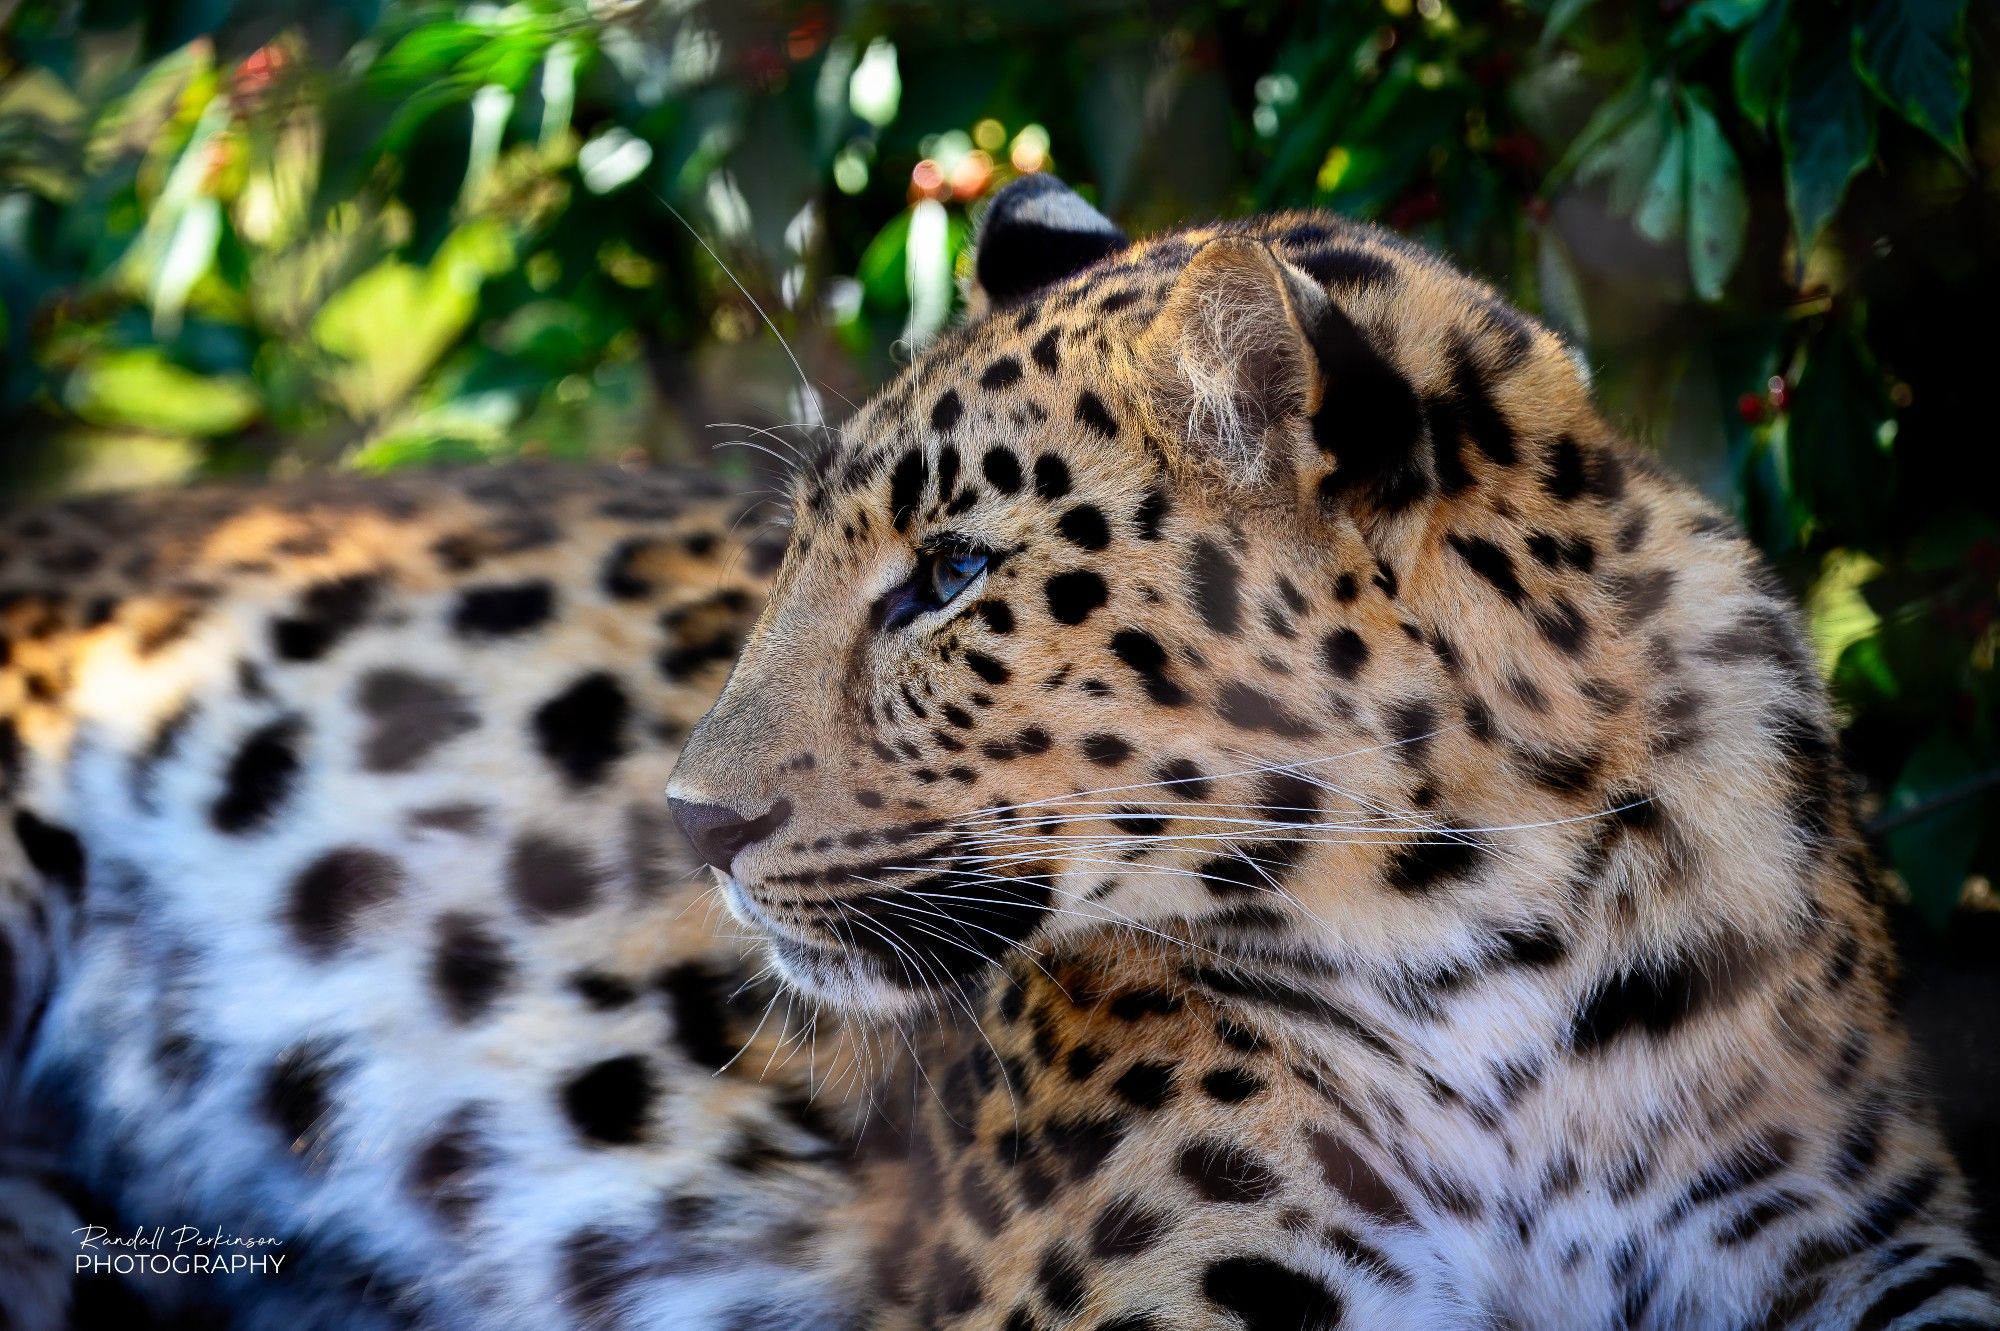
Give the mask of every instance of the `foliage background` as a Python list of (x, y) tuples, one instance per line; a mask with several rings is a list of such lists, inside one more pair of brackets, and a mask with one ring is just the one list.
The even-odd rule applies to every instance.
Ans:
[(2000, 7), (1949, 0), (1363, 0), (1310, 6), (1276, 0), (1023, 0), (973, 5), (654, 0), (441, 5), (392, 0), (0, 0), (0, 497), (221, 475), (385, 468), (520, 455), (691, 458), (729, 437), (777, 448), (804, 410), (790, 363), (761, 320), (767, 310), (830, 403), (859, 398), (954, 313), (954, 276), (981, 199), (1019, 171), (1057, 169), (1131, 229), (1277, 206), (1322, 206), (1377, 219), (1447, 249), (1585, 347), (1611, 417), (1732, 509), (1806, 600), (1882, 840), (1920, 910), (1941, 923), (1967, 888), (1990, 902), (2000, 848), (1995, 615), (2000, 558), (1988, 322), (2000, 305)]

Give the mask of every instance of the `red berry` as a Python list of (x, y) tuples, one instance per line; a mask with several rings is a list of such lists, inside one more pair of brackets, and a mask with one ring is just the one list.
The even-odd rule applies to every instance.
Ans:
[(1760, 423), (1764, 416), (1764, 402), (1756, 393), (1746, 392), (1739, 396), (1737, 404), (1739, 415), (1746, 424), (1754, 425)]

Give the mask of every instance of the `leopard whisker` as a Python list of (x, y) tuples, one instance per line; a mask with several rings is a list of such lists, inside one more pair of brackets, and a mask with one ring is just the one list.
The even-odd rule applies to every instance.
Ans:
[(788, 469), (796, 464), (791, 458), (767, 446), (749, 440), (726, 440), (715, 443), (712, 447), (717, 451), (730, 448), (740, 448), (765, 454), (775, 460), (782, 466)]
[[(796, 993), (789, 987), (785, 987), (784, 993), (786, 1002), (785, 1013), (781, 1020), (779, 1028), (781, 1032), (789, 1029), (796, 997)], [(778, 1044), (774, 1046), (757, 1078), (760, 1083), (768, 1076), (772, 1064), (783, 1041), (781, 1036)]]
[[(926, 913), (959, 927), (975, 928), (991, 935), (1011, 948), (1019, 948), (1060, 990), (1061, 984), (1036, 960), (1042, 954), (1037, 950), (987, 927), (955, 917), (946, 912), (933, 909)], [(920, 892), (898, 884), (892, 884), (873, 879), (860, 880), (915, 899), (950, 899), (979, 905), (977, 899), (966, 897), (944, 897), (939, 895)], [(963, 946), (958, 940), (950, 939), (926, 929), (931, 935), (956, 946)], [(901, 903), (883, 900), (879, 903), (886, 908), (898, 909)], [(1050, 909), (1028, 901), (1024, 898), (1016, 898), (1019, 904), (1034, 906), (1038, 909)], [(1015, 880), (996, 877), (994, 881), (1011, 883)]]
[(818, 396), (792, 348), (769, 315), (701, 233), (656, 189), (648, 187), (648, 191), (689, 233), (753, 308), (771, 332), (792, 365), (804, 394), (803, 401), (810, 409), (816, 425), (825, 428), (825, 414)]
[[(933, 1019), (941, 1025), (945, 1016), (936, 996), (955, 987), (941, 967), (927, 960), (919, 950), (906, 948), (878, 924), (857, 913), (843, 910), (839, 912), (843, 918), (861, 925), (880, 938), (897, 958), (912, 991), (926, 996), (931, 1006)], [(962, 1007), (973, 1016), (962, 992), (958, 992), (957, 996)], [(914, 962), (922, 978), (912, 974), (908, 962)]]
[[(1411, 825), (1406, 822), (1394, 824), (1267, 819), (1194, 813), (1154, 813), (1142, 807), (1121, 806), (1116, 812), (1025, 820), (1007, 825), (1009, 830), (1062, 826), (1077, 823), (1115, 823), (1135, 817), (1155, 817), (1168, 821), (1215, 823), (1273, 829), (1311, 827), (1337, 831), (1382, 831), (1408, 832)], [(1267, 806), (1271, 812), (1312, 813), (1310, 809), (1290, 810), (1274, 806)], [(990, 839), (995, 833), (988, 829), (980, 834)]]
[(726, 1073), (754, 1044), (775, 1007), (779, 997), (786, 991), (784, 986), (774, 987), (756, 1026), (729, 1058), (711, 1072), (711, 1077), (719, 1077)]
[[(943, 911), (933, 909), (930, 913), (957, 926), (977, 928), (993, 936), (1009, 947), (1021, 950), (1033, 965), (1061, 991), (1067, 994), (1059, 980), (1039, 962), (1041, 953), (1018, 940), (1012, 940), (992, 929), (959, 919)], [(949, 899), (979, 905), (977, 899), (966, 897), (946, 897), (941, 894), (924, 893), (903, 885), (887, 883), (876, 879), (863, 879), (867, 883), (916, 899)], [(1023, 897), (1015, 897), (1017, 903), (1044, 910), (1052, 909), (1030, 901)], [(1016, 880), (993, 876), (991, 882), (1013, 884)], [(899, 866), (890, 866), (888, 872), (911, 871)], [(893, 907), (896, 903), (884, 901), (883, 905)]]
[[(776, 968), (774, 963), (768, 962), (752, 972), (725, 997), (725, 1003), (735, 999), (775, 972)], [(744, 939), (740, 941), (755, 941), (757, 940)]]
[[(956, 984), (947, 983), (939, 987), (948, 990), (965, 1013), (973, 1028), (978, 1032), (992, 1054), (1000, 1071), (1003, 1084), (1007, 1085), (1010, 1107), (1015, 1117), (1017, 1128), (1019, 1121), (1019, 1104), (1012, 1083), (1005, 1070), (1006, 1065), (997, 1048), (993, 1044), (962, 988)], [(957, 942), (924, 926), (912, 924), (912, 927), (921, 929), (944, 942), (957, 946)], [(882, 902), (884, 906), (893, 909), (899, 908), (892, 903)], [(941, 918), (951, 919), (939, 912)]]
[[(923, 958), (907, 951), (894, 937), (864, 916), (849, 910), (845, 902), (837, 900), (831, 903), (834, 907), (834, 918), (850, 926), (859, 925), (881, 940), (896, 960), (911, 991), (920, 991), (930, 988), (930, 977), (926, 971), (922, 976), (912, 971), (910, 962), (914, 961), (921, 967)], [(849, 935), (844, 941), (849, 948), (855, 947), (850, 927)]]
[[(1185, 812), (1185, 806), (1157, 806), (1167, 811), (1156, 815), (1169, 821), (1218, 822), (1244, 825), (1274, 831), (1322, 830), (1340, 832), (1407, 832), (1417, 827), (1461, 840), (1464, 835), (1487, 835), (1532, 831), (1596, 821), (1615, 816), (1651, 802), (1652, 796), (1643, 796), (1626, 802), (1593, 811), (1556, 818), (1479, 826), (1452, 825), (1439, 822), (1419, 824), (1412, 818), (1392, 827), (1360, 822), (1308, 822), (1230, 818)], [(995, 842), (1007, 840), (999, 834), (999, 827), (1027, 829), (1084, 822), (1117, 822), (1123, 817), (1154, 816), (1146, 806), (1119, 805), (1128, 812), (1019, 820), (983, 830), (971, 840)], [(1249, 806), (1284, 811), (1276, 806)], [(1063, 839), (1059, 836), (1048, 836), (1050, 840)]]
[[(1271, 828), (1272, 833), (1282, 827), (1295, 835), (1277, 835), (1232, 831), (1114, 837), (1085, 834), (1045, 837), (1045, 841), (1062, 844), (1081, 845), (1089, 849), (1110, 850), (1138, 847), (1145, 848), (1195, 842), (1195, 846), (1222, 845), (1238, 841), (1287, 845), (1411, 847), (1433, 845), (1440, 839), (1460, 842), (1498, 853), (1509, 849), (1504, 845), (1479, 840), (1470, 835), (1452, 835), (1442, 832), (1433, 837), (1393, 839), (1374, 836), (1300, 836), (1295, 824)], [(963, 861), (996, 864), (1023, 863), (1046, 857), (1047, 851), (1037, 848), (1027, 848), (1003, 854), (962, 856)]]
[(1010, 804), (988, 806), (968, 812), (961, 821), (1022, 809), (1027, 809), (1062, 803), (1082, 796), (1115, 794), (1120, 792), (1162, 788), (1193, 783), (1226, 780), (1289, 772), (1422, 743), (1452, 730), (1463, 728), (1463, 723), (1455, 723), (1424, 733), (1330, 755), (1284, 763), (1263, 763), (1233, 771), (1186, 778), (1174, 778), (1099, 787)]
[[(1011, 947), (1019, 947), (1033, 957), (1040, 954), (991, 929), (959, 919), (941, 911), (930, 911), (931, 915), (954, 925), (979, 929), (1006, 943)], [(963, 947), (962, 941), (937, 932), (924, 924), (914, 923), (910, 926), (950, 945)], [(910, 907), (898, 902), (883, 901), (878, 903), (885, 909), (896, 910), (902, 913), (909, 913)], [(919, 895), (906, 889), (895, 888), (905, 895), (915, 897)], [(971, 902), (972, 898), (955, 898)]]
[[(793, 468), (805, 465), (806, 458), (797, 444), (777, 433), (777, 427), (762, 427), (742, 422), (711, 422), (707, 429), (737, 429), (746, 430), (769, 439), (773, 445), (784, 450), (790, 461), (788, 465)], [(794, 423), (782, 423), (789, 426)]]
[[(1220, 954), (1141, 923), (1106, 905), (1083, 896), (1052, 887), (1051, 889), (1085, 905), (1101, 910), (1103, 914), (1092, 914), (1083, 910), (1043, 905), (1036, 907), (1047, 913), (1065, 915), (1096, 924), (1108, 924), (1150, 935), (1168, 943), (1220, 959)], [(982, 882), (1010, 882), (1005, 876), (980, 873), (971, 870), (946, 869), (933, 871)], [(936, 899), (964, 900), (943, 894), (914, 893)], [(1199, 877), (1190, 871), (1172, 871)]]
[(1304, 918), (1309, 921), (1314, 918), (1309, 910), (1266, 871), (1267, 862), (1252, 855), (1243, 847), (1232, 847), (1229, 852), (1232, 857), (1247, 865), (1264, 880), (1268, 890), (1282, 901), (1290, 905)]

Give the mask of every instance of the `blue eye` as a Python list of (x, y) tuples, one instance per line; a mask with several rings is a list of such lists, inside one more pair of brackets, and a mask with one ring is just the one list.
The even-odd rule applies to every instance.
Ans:
[(955, 542), (919, 548), (914, 568), (906, 580), (880, 597), (871, 609), (871, 623), (884, 631), (897, 629), (924, 614), (940, 610), (955, 600), (996, 562), (991, 552)]
[(924, 557), (928, 565), (928, 584), (926, 590), (930, 608), (941, 608), (956, 599), (988, 567), (989, 557), (984, 551), (956, 549), (926, 553)]

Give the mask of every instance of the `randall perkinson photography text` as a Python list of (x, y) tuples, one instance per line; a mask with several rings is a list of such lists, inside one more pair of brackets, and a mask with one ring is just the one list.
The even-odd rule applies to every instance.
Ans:
[(230, 1234), (197, 1226), (136, 1226), (128, 1232), (114, 1233), (105, 1226), (88, 1225), (72, 1230), (80, 1247), (75, 1259), (75, 1273), (150, 1274), (278, 1274), (287, 1254), (262, 1250), (282, 1248), (282, 1239)]

